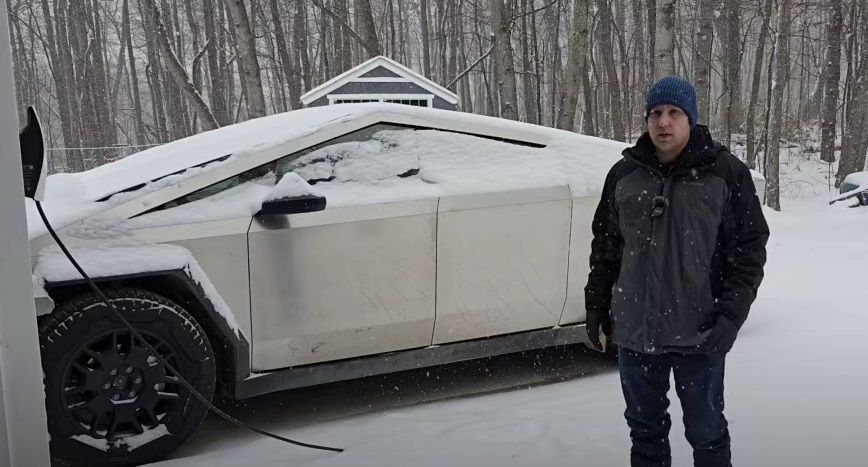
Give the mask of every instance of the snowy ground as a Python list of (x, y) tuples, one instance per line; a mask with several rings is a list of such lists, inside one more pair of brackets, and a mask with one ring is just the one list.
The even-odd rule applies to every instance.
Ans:
[[(279, 393), (252, 400), (233, 409), (234, 415), (294, 439), (346, 448), (342, 454), (311, 451), (249, 434), (210, 417), (200, 434), (161, 466), (471, 466), (627, 466), (628, 434), (622, 415), (624, 406), (614, 365), (579, 346), (575, 346)], [(728, 360), (726, 398), (733, 440), (734, 466), (866, 466), (863, 443), (868, 435), (868, 290), (865, 286), (868, 256), (868, 208), (827, 207), (828, 194), (816, 163), (786, 165), (788, 187), (807, 185), (802, 189), (784, 188), (783, 213), (766, 211), (772, 232), (766, 276), (751, 314)], [(691, 466), (690, 450), (682, 434), (681, 411), (672, 392), (674, 466)], [(809, 185), (795, 181), (797, 172), (812, 180)]]

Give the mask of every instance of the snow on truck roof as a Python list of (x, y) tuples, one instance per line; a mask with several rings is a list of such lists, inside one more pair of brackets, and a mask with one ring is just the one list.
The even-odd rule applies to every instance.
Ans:
[[(623, 143), (515, 121), (460, 112), (383, 103), (355, 103), (302, 109), (260, 118), (202, 133), (143, 151), (114, 162), (78, 174), (56, 174), (48, 177), (44, 204), (53, 221), (64, 225), (108, 208), (108, 203), (98, 202), (114, 194), (135, 188), (149, 182), (217, 161), (231, 163), (247, 156), (277, 150), (289, 155), (340, 135), (382, 122), (463, 133), (507, 141), (528, 143), (542, 150), (531, 155), (551, 156), (566, 167), (539, 167), (545, 173), (536, 176), (552, 175), (555, 182), (581, 185), (572, 188), (584, 194), (595, 194), (601, 189), (606, 170), (619, 159)], [(32, 234), (42, 230), (32, 205), (28, 205), (28, 219)], [(473, 148), (467, 148), (467, 156), (474, 156)]]

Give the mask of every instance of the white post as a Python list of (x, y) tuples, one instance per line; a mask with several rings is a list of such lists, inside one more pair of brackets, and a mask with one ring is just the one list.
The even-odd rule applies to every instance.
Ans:
[(18, 124), (10, 45), (6, 2), (0, 2), (0, 467), (36, 467), (49, 465), (48, 440), (42, 377), (30, 268), (30, 258), (18, 132)]

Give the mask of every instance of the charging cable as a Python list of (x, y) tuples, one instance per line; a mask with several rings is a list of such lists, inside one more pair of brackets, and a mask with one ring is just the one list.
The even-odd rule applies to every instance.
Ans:
[(99, 298), (131, 332), (135, 339), (138, 339), (153, 356), (172, 373), (177, 376), (182, 385), (198, 400), (223, 419), (235, 425), (264, 436), (295, 445), (308, 448), (342, 453), (344, 449), (317, 445), (297, 441), (259, 429), (239, 420), (213, 405), (211, 401), (206, 398), (193, 387), (164, 357), (159, 354), (147, 340), (143, 338), (85, 272), (74, 258), (51, 226), (39, 201), (34, 200), (39, 214), (49, 233), (75, 268), (86, 281), (89, 286)]

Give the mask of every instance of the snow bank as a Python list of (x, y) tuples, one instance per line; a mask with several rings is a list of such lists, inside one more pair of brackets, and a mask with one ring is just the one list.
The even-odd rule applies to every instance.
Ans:
[[(113, 442), (112, 447), (116, 445), (126, 445), (129, 451), (132, 451), (163, 436), (170, 435), (168, 429), (163, 423), (151, 429), (145, 429), (142, 433), (122, 438)], [(95, 438), (88, 435), (78, 435), (69, 437), (99, 450), (106, 452), (110, 449), (110, 443), (104, 438)]]
[[(70, 247), (70, 252), (82, 268), (90, 277), (95, 278), (160, 271), (183, 270), (200, 286), (218, 314), (225, 319), (228, 325), (240, 336), (240, 327), (230, 309), (189, 251), (178, 245), (162, 245), (110, 246), (97, 248), (81, 247)], [(47, 282), (59, 282), (82, 279), (80, 274), (63, 254), (58, 247), (54, 246), (41, 250), (34, 266), (33, 273), (41, 285)]]

